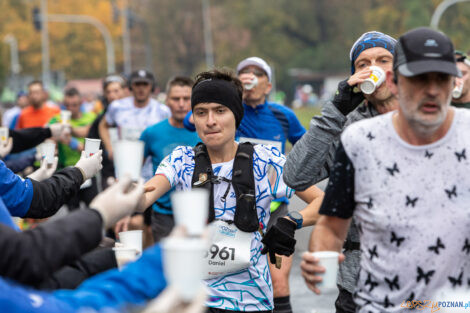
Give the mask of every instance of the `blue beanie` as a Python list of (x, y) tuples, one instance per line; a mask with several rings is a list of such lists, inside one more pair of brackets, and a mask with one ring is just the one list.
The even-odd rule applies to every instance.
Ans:
[(395, 46), (398, 41), (390, 36), (380, 32), (374, 31), (370, 31), (372, 32), (367, 32), (362, 35), (354, 44), (351, 49), (350, 53), (351, 67), (351, 74), (354, 74), (355, 70), (354, 62), (361, 53), (365, 50), (370, 48), (379, 47), (383, 48), (389, 51), (393, 56)]

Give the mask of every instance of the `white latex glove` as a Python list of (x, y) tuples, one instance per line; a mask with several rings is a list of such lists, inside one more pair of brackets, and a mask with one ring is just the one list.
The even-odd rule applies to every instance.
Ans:
[(4, 144), (0, 143), (0, 158), (3, 158), (9, 154), (12, 149), (13, 145), (13, 139), (10, 137), (6, 143), (7, 144)]
[(119, 220), (124, 217), (133, 213), (138, 203), (144, 192), (144, 187), (141, 181), (137, 185), (133, 185), (132, 180), (128, 177), (124, 177), (94, 198), (89, 207), (96, 210), (101, 214), (105, 229), (111, 227)]
[(27, 176), (28, 177), (32, 179), (37, 181), (41, 181), (51, 177), (53, 175), (57, 168), (58, 162), (58, 157), (54, 157), (54, 161), (53, 162), (49, 167), (46, 159), (42, 159), (40, 167), (34, 172)]
[(75, 167), (79, 168), (83, 175), (84, 179), (84, 181), (93, 177), (98, 171), (102, 169), (102, 150), (99, 150), (98, 152), (91, 156), (87, 158), (86, 155), (85, 151), (81, 151), (81, 157), (77, 163), (76, 162)]
[(57, 141), (65, 140), (65, 138), (66, 136), (71, 134), (71, 126), (67, 124), (55, 123), (55, 124), (48, 125), (50, 129), (52, 134), (52, 138), (56, 140)]
[(201, 313), (205, 312), (206, 308), (204, 305), (207, 296), (205, 291), (203, 287), (193, 301), (188, 303), (184, 303), (180, 297), (176, 289), (170, 286), (168, 286), (158, 297), (150, 302), (147, 306), (141, 313)]

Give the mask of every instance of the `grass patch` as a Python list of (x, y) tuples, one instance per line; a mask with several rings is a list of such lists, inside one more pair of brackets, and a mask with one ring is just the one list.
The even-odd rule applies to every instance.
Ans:
[(301, 108), (295, 109), (294, 111), (297, 117), (303, 126), (307, 129), (308, 129), (311, 118), (316, 115), (320, 115), (321, 111), (321, 108), (315, 107), (303, 107)]

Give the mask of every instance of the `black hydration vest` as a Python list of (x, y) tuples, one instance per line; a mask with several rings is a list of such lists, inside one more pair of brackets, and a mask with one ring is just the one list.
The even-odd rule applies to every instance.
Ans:
[(223, 181), (228, 183), (228, 187), (222, 199), (224, 202), (228, 194), (232, 184), (236, 197), (236, 207), (235, 211), (234, 222), (237, 228), (245, 232), (256, 232), (259, 228), (259, 222), (256, 208), (255, 185), (253, 169), (253, 158), (254, 148), (252, 143), (247, 142), (239, 144), (234, 161), (231, 180), (224, 177), (213, 176), (212, 165), (206, 147), (203, 143), (199, 143), (194, 147), (195, 157), (194, 156), (195, 165), (192, 180), (192, 188), (205, 188), (210, 192), (209, 207), (209, 223), (215, 219), (214, 200), (214, 185)]

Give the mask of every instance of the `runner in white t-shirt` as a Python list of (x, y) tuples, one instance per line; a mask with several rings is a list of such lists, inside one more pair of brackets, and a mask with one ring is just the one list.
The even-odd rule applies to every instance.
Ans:
[[(272, 146), (255, 145), (253, 155), (253, 167), (257, 216), (261, 231), (246, 232), (246, 238), (239, 245), (246, 245), (251, 260), (240, 269), (231, 272), (221, 265), (220, 276), (205, 280), (209, 295), (207, 303), (208, 312), (244, 311), (249, 312), (271, 312), (273, 308), (273, 294), (267, 257), (262, 254), (269, 252), (271, 258), (276, 253), (293, 254), (295, 242), (294, 235), (295, 229), (315, 223), (319, 206), (322, 200), (323, 194), (316, 186), (295, 194), (310, 204), (296, 216), (281, 218), (263, 237), (262, 233), (270, 218), (270, 204), (273, 199), (281, 197), (290, 197), (294, 191), (286, 186), (281, 177), (285, 158), (278, 149)], [(235, 141), (235, 132), (243, 116), (241, 81), (229, 74), (215, 70), (199, 74), (193, 88), (191, 101), (195, 124), (198, 134), (205, 146), (212, 165), (213, 175), (219, 178), (223, 178), (221, 183), (213, 184), (215, 225), (223, 221), (233, 221), (237, 203), (235, 193), (231, 182), (234, 159), (239, 145)], [(155, 176), (145, 185), (156, 189), (147, 193), (145, 203), (141, 203), (141, 208), (147, 207), (172, 187), (178, 190), (190, 190), (192, 186), (192, 178), (195, 166), (195, 153), (193, 147), (180, 147), (175, 149), (159, 166)]]
[(108, 128), (113, 127), (118, 127), (122, 138), (138, 140), (142, 131), (146, 128), (170, 117), (171, 113), (168, 107), (151, 98), (151, 94), (155, 87), (155, 80), (153, 74), (145, 70), (139, 70), (131, 74), (130, 81), (132, 96), (125, 98), (116, 100), (111, 103), (108, 108), (104, 118), (100, 123), (99, 127), (100, 135), (107, 150), (110, 159), (112, 159), (113, 152)]

